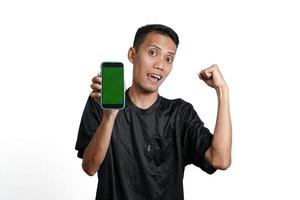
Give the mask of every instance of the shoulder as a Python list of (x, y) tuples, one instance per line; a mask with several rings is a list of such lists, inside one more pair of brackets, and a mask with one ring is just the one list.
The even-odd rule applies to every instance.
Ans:
[(193, 108), (192, 104), (186, 101), (181, 98), (171, 99), (166, 98), (161, 96), (161, 106), (163, 106), (165, 108), (171, 108), (176, 110), (181, 111), (192, 109), (193, 109)]
[(100, 105), (100, 102), (95, 101), (92, 97), (89, 96), (86, 103), (84, 110), (85, 117), (86, 116), (95, 116), (96, 113), (97, 117), (99, 114), (101, 117), (102, 113), (102, 109)]

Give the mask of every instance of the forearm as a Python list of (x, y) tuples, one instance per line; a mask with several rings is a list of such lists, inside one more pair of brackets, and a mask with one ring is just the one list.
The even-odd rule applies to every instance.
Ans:
[(107, 151), (110, 141), (114, 124), (116, 116), (117, 115), (105, 114), (104, 112), (101, 122), (89, 144), (86, 148), (84, 152), (82, 165), (83, 169), (87, 174), (91, 176), (93, 175), (99, 170), (100, 166), (106, 155)]
[(207, 156), (212, 165), (220, 169), (226, 169), (230, 166), (231, 160), (232, 133), (232, 129), (230, 113), (229, 102), (229, 91), (227, 86), (216, 88), (218, 99), (218, 110), (214, 134), (211, 147), (208, 152), (206, 156)]

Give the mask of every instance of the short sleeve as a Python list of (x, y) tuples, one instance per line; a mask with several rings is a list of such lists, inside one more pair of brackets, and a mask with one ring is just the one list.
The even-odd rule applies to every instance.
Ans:
[(99, 103), (95, 101), (90, 97), (89, 97), (86, 103), (82, 116), (80, 124), (76, 143), (75, 148), (78, 152), (77, 156), (80, 158), (83, 158), (83, 154), (86, 147), (88, 145), (100, 123), (102, 116), (102, 111)]
[(189, 164), (193, 164), (200, 168), (207, 173), (210, 174), (214, 173), (217, 170), (211, 166), (205, 159), (205, 154), (208, 149), (211, 145), (213, 136), (210, 131), (206, 128), (191, 104), (187, 103), (183, 108), (181, 117), (182, 121), (181, 127), (183, 156), (184, 166)]

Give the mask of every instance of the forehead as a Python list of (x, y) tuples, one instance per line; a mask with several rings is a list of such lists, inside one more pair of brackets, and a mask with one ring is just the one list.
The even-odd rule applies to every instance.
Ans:
[(150, 46), (157, 46), (163, 50), (165, 51), (169, 51), (175, 53), (176, 51), (176, 45), (172, 39), (169, 36), (154, 32), (150, 32), (152, 33), (147, 34), (144, 41), (141, 46), (145, 48), (149, 47)]

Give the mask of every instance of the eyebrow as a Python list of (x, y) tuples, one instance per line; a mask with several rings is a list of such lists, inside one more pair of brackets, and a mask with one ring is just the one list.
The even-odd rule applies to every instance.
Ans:
[[(163, 49), (158, 46), (153, 44), (151, 45), (149, 45), (158, 49), (161, 50)], [(168, 51), (168, 53), (174, 55), (175, 57), (175, 53), (174, 52)]]

